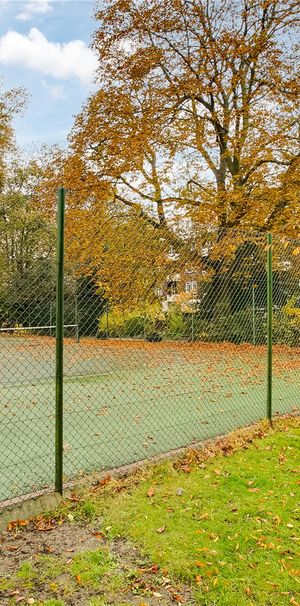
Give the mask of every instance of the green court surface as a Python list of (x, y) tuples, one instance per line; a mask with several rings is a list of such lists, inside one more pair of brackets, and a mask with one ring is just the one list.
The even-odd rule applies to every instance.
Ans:
[[(191, 444), (266, 417), (266, 350), (262, 347), (226, 344), (150, 343), (135, 341), (82, 339), (80, 343), (68, 340), (65, 347), (64, 424), (64, 472), (66, 478), (72, 478), (83, 472), (106, 469), (127, 464)], [(0, 341), (1, 398), (0, 403), (1, 444), (0, 449), (0, 500), (12, 498), (53, 484), (54, 476), (55, 389), (55, 344), (53, 339), (36, 337), (20, 340), (12, 338)], [(274, 353), (274, 382), (273, 405), (274, 414), (291, 412), (300, 407), (300, 351), (279, 347)]]

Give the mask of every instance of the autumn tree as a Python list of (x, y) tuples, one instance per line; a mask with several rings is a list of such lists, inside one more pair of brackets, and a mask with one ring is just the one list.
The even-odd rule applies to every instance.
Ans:
[(99, 90), (91, 96), (75, 123), (71, 137), (72, 150), (98, 178), (110, 181), (116, 198), (129, 207), (136, 204), (161, 225), (175, 208), (187, 209), (200, 224), (212, 224), (221, 230), (242, 225), (266, 229), (279, 225), (283, 211), (287, 209), (291, 218), (297, 211), (297, 195), (282, 193), (288, 182), (284, 175), (293, 175), (299, 156), (299, 81), (297, 73), (296, 30), (299, 20), (299, 4), (293, 0), (232, 0), (208, 1), (182, 0), (138, 1), (111, 0), (95, 14), (99, 25), (95, 34), (93, 46), (99, 57)]
[[(43, 206), (36, 193), (42, 174), (41, 168), (35, 160), (23, 160), (16, 152), (10, 156), (5, 165), (5, 172), (2, 189), (0, 193), (0, 265), (1, 269), (0, 292), (1, 322), (12, 324), (16, 321), (27, 324), (30, 320), (30, 307), (31, 309), (31, 320), (45, 325), (45, 315), (41, 308), (47, 308), (46, 318), (48, 324), (49, 316), (49, 302), (55, 295), (55, 225), (45, 214)], [(39, 305), (39, 312), (35, 311)]]
[(14, 117), (22, 111), (26, 102), (26, 93), (23, 88), (19, 88), (8, 90), (4, 90), (0, 81), (0, 187), (2, 187), (5, 164), (5, 156), (7, 152), (12, 151), (15, 143), (14, 138), (14, 132), (12, 122)]
[[(299, 86), (296, 35), (299, 19), (299, 3), (292, 0), (269, 1), (237, 0), (202, 1), (196, 0), (108, 0), (103, 8), (96, 10), (97, 29), (92, 44), (99, 58), (98, 90), (92, 94), (76, 119), (70, 137), (70, 155), (56, 160), (55, 182), (68, 187), (68, 226), (74, 259), (80, 259), (85, 272), (92, 271), (108, 292), (114, 290), (114, 301), (143, 299), (152, 288), (155, 265), (160, 278), (172, 275), (169, 250), (174, 247), (178, 272), (182, 273), (185, 264), (212, 282), (208, 299), (214, 302), (220, 289), (229, 300), (232, 289), (229, 268), (237, 249), (251, 232), (280, 231), (284, 223), (285, 233), (296, 234), (299, 222)], [(192, 217), (193, 232), (181, 228), (185, 217)], [(138, 258), (144, 268), (144, 282), (136, 268)]]

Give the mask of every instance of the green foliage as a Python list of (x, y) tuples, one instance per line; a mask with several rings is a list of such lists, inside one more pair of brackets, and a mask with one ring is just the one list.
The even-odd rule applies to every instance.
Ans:
[[(191, 340), (211, 342), (253, 343), (257, 345), (266, 344), (266, 308), (256, 309), (254, 313), (251, 306), (235, 312), (231, 312), (229, 303), (216, 303), (213, 318), (207, 319), (198, 310), (194, 313), (182, 311), (180, 305), (170, 305), (168, 312), (163, 314), (158, 303), (143, 310), (140, 308), (126, 312), (116, 309), (101, 316), (98, 330), (106, 336), (123, 338), (138, 337), (147, 338), (154, 341), (163, 338), (178, 340)], [(300, 346), (300, 309), (296, 307), (297, 296), (290, 299), (282, 309), (274, 310), (273, 319), (273, 335), (274, 343), (292, 346)]]
[(185, 337), (187, 327), (183, 313), (178, 305), (171, 305), (166, 316), (166, 337), (173, 339), (181, 339)]
[(291, 346), (300, 346), (300, 308), (296, 306), (297, 304), (297, 297), (293, 296), (288, 300), (286, 304), (282, 309), (275, 312), (273, 318), (273, 342), (277, 344), (283, 344)]
[(255, 334), (255, 344), (261, 344), (265, 343), (266, 337), (266, 321), (264, 315), (256, 311), (254, 319), (252, 309), (247, 309), (231, 314), (222, 313), (210, 322), (201, 320), (195, 322), (196, 338), (199, 340), (217, 342), (247, 343), (253, 343)]
[(160, 305), (155, 303), (154, 304), (132, 310), (125, 311), (119, 308), (115, 308), (109, 312), (104, 311), (99, 320), (99, 332), (100, 336), (119, 337), (146, 337), (153, 329), (156, 319), (160, 313)]

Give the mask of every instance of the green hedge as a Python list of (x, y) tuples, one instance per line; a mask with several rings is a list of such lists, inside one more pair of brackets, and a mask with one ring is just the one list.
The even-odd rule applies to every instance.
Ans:
[[(215, 316), (213, 320), (202, 319), (199, 313), (182, 312), (179, 306), (172, 305), (167, 313), (162, 313), (159, 305), (154, 305), (143, 311), (139, 309), (128, 312), (121, 312), (117, 310), (101, 317), (99, 325), (99, 336), (105, 337), (132, 338), (144, 338), (154, 341), (164, 339), (215, 342), (252, 343), (259, 345), (266, 343), (266, 311), (256, 309), (254, 318), (252, 307), (230, 314), (228, 308), (222, 305), (215, 308)], [(273, 320), (273, 339), (275, 344), (283, 344), (291, 346), (300, 346), (300, 316), (289, 303), (280, 310), (274, 311)]]

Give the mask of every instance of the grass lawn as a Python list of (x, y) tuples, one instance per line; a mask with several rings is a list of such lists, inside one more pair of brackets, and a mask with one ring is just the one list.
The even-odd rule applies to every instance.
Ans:
[[(90, 490), (80, 489), (53, 514), (31, 522), (21, 530), (16, 523), (2, 540), (3, 555), (9, 551), (14, 558), (13, 568), (11, 556), (0, 568), (0, 605), (23, 603), (44, 606), (104, 606), (108, 604), (163, 606), (179, 603), (203, 606), (271, 606), (300, 605), (300, 539), (299, 534), (300, 502), (300, 419), (277, 420), (273, 431), (264, 423), (232, 434), (228, 437), (208, 444), (198, 451), (187, 451), (183, 457), (143, 468), (121, 480), (108, 479), (94, 483)], [(33, 550), (24, 556), (24, 545), (33, 544)], [(43, 525), (53, 532), (41, 532)], [(44, 540), (43, 552), (39, 546)]]

